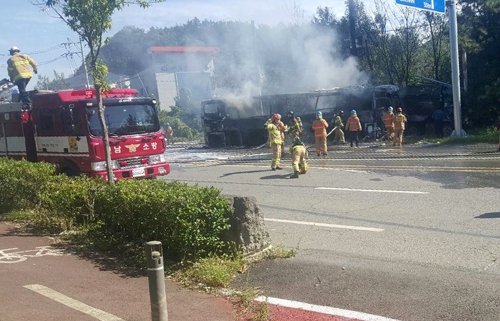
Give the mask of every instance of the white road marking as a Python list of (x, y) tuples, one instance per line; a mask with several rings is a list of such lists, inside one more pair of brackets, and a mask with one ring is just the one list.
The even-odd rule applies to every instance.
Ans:
[(301, 221), (287, 220), (279, 219), (268, 218), (264, 218), (265, 221), (271, 221), (276, 222), (287, 223), (303, 225), (307, 225), (325, 227), (356, 230), (367, 231), (376, 232), (380, 232), (384, 231), (384, 229), (376, 228), (362, 227), (356, 226), (340, 225), (323, 223), (309, 222)]
[(73, 309), (77, 310), (93, 317), (99, 320), (104, 321), (125, 321), (125, 320), (103, 311), (92, 307), (81, 302), (71, 298), (51, 289), (42, 285), (36, 284), (32, 284), (30, 285), (25, 285), (24, 287), (33, 291), (67, 306)]
[(428, 192), (415, 191), (411, 191), (385, 190), (381, 190), (361, 189), (339, 188), (319, 187), (318, 187), (314, 189), (321, 190), (327, 190), (348, 191), (366, 192), (385, 193), (392, 193), (413, 194), (428, 194)]
[(274, 305), (298, 309), (330, 315), (342, 317), (355, 319), (365, 321), (400, 321), (398, 320), (384, 317), (355, 311), (340, 309), (326, 306), (322, 306), (316, 305), (295, 301), (293, 301), (276, 298), (260, 296), (254, 300), (260, 302), (266, 302)]

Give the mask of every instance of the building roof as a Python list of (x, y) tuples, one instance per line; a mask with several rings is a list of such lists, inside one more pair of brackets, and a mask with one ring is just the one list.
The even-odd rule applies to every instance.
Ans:
[(215, 53), (219, 52), (220, 49), (217, 47), (197, 47), (177, 46), (155, 46), (148, 48), (147, 53), (151, 54), (155, 52), (196, 52)]

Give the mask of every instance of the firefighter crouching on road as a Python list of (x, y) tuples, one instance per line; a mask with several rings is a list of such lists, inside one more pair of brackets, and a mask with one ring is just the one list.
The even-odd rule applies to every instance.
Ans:
[(358, 117), (357, 114), (356, 110), (352, 110), (351, 112), (351, 116), (349, 118), (346, 123), (345, 130), (347, 134), (348, 138), (350, 142), (350, 147), (353, 147), (353, 143), (355, 142), (357, 148), (359, 145), (359, 134), (362, 130), (362, 126)]
[(334, 123), (335, 127), (334, 132), (334, 143), (339, 143), (346, 144), (344, 132), (343, 130), (344, 126), (342, 118), (343, 118), (344, 112), (341, 110), (338, 115), (337, 114), (335, 118), (334, 116)]
[(288, 114), (288, 122), (287, 124), (288, 128), (288, 132), (292, 138), (293, 141), (293, 138), (301, 136), (302, 132), (302, 123), (300, 117), (295, 117), (293, 111), (289, 111)]
[(322, 112), (317, 110), (316, 115), (316, 120), (312, 123), (312, 128), (315, 134), (315, 144), (317, 156), (324, 155), (328, 155), (327, 150), (327, 134), (326, 130), (329, 126), (327, 122), (322, 118)]
[(405, 128), (405, 124), (407, 120), (406, 116), (404, 115), (401, 107), (400, 106), (397, 110), (397, 114), (395, 117), (395, 140), (393, 144), (393, 146), (397, 146), (395, 145), (401, 146), (402, 144), (403, 139), (403, 135)]
[(294, 172), (290, 178), (299, 178), (299, 174), (305, 174), (310, 166), (307, 163), (308, 153), (306, 148), (304, 144), (299, 137), (295, 137), (292, 142), (291, 150), (292, 164), (292, 168)]
[(388, 139), (394, 141), (395, 131), (394, 126), (394, 122), (395, 116), (393, 112), (393, 107), (389, 106), (386, 113), (383, 115), (382, 119), (384, 123), (385, 127), (388, 137)]
[[(27, 91), (26, 92), (26, 88), (34, 73), (37, 74), (37, 65), (35, 61), (27, 54), (21, 54), (19, 48), (12, 46), (9, 51), (11, 56), (7, 62), (8, 75), (9, 75), (11, 81), (18, 87), (19, 93), (19, 99), (23, 104), (23, 108), (31, 108), (31, 100)], [(30, 64), (33, 69), (33, 73), (30, 66)]]
[(281, 157), (282, 151), (282, 146), (283, 142), (282, 137), (282, 132), (280, 128), (281, 121), (278, 119), (280, 118), (278, 114), (274, 114), (271, 119), (271, 122), (266, 122), (266, 128), (269, 134), (269, 143), (272, 150), (272, 155), (271, 170), (277, 170), (283, 169), (279, 166), (280, 164)]

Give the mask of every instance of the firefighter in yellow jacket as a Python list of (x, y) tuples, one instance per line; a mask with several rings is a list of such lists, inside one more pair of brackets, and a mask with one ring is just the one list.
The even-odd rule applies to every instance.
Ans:
[(315, 145), (317, 156), (323, 155), (327, 155), (327, 132), (326, 130), (329, 126), (327, 122), (323, 119), (321, 111), (316, 111), (316, 119), (311, 126), (314, 131), (315, 139)]
[(266, 128), (269, 134), (269, 143), (272, 150), (272, 155), (271, 170), (281, 170), (280, 164), (282, 151), (282, 146), (283, 142), (282, 137), (282, 127), (279, 115), (278, 114), (274, 114), (271, 119), (271, 122), (266, 122)]
[(293, 141), (293, 138), (298, 137), (302, 135), (302, 123), (300, 117), (295, 117), (293, 111), (289, 111), (288, 114), (288, 125), (287, 123), (288, 128), (288, 132), (291, 136)]
[(291, 150), (292, 164), (292, 168), (294, 172), (290, 178), (299, 178), (299, 174), (305, 174), (310, 166), (307, 163), (308, 153), (306, 148), (304, 144), (299, 137), (295, 137), (292, 142)]
[(164, 133), (164, 134), (166, 141), (167, 144), (173, 144), (174, 131), (172, 127), (169, 123), (166, 123), (166, 127)]
[[(280, 129), (282, 142), (281, 149), (281, 153), (284, 154), (285, 152), (284, 142), (285, 140), (285, 133), (287, 130), (287, 125), (284, 124), (281, 120), (281, 115), (277, 113), (265, 122), (264, 126), (267, 130), (268, 123), (269, 124), (274, 122), (276, 126)], [(268, 136), (268, 142), (270, 147), (272, 147), (271, 140), (271, 133), (269, 133)]]
[(388, 139), (394, 141), (395, 131), (394, 126), (394, 122), (395, 116), (393, 112), (393, 107), (389, 106), (386, 113), (383, 115), (382, 119), (384, 123), (385, 127), (388, 137)]
[(351, 116), (349, 118), (346, 123), (345, 130), (347, 134), (348, 138), (350, 142), (350, 147), (353, 147), (353, 143), (355, 142), (357, 148), (359, 145), (359, 134), (362, 130), (362, 126), (358, 117), (357, 114), (356, 110), (352, 110), (351, 112)]
[(407, 119), (405, 115), (404, 115), (401, 107), (400, 106), (397, 110), (397, 114), (396, 114), (394, 122), (395, 126), (395, 139), (393, 143), (393, 146), (401, 146), (402, 144), (403, 138), (403, 134), (405, 129), (405, 125), (407, 121)]
[(343, 129), (344, 127), (343, 120), (342, 120), (344, 113), (341, 109), (339, 113), (334, 119), (335, 128), (334, 131), (334, 143), (338, 143), (345, 144), (345, 137)]
[[(8, 60), (7, 65), (8, 73), (11, 81), (18, 87), (19, 93), (19, 101), (22, 101), (24, 107), (31, 107), (31, 102), (28, 92), (27, 93), (26, 88), (31, 78), (33, 77), (33, 72), (37, 74), (37, 65), (35, 61), (30, 57), (26, 54), (21, 54), (19, 48), (12, 46), (9, 51), (11, 56)], [(34, 68), (32, 72), (31, 68)]]

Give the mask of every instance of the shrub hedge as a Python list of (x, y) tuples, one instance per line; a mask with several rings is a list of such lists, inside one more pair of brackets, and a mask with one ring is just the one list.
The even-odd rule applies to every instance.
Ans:
[(13, 209), (28, 209), (36, 207), (40, 205), (42, 195), (40, 191), (44, 190), (46, 185), (51, 181), (55, 174), (55, 167), (47, 163), (32, 163), (24, 160), (20, 161), (16, 161), (3, 158), (0, 158), (0, 213)]
[(44, 163), (34, 163), (4, 159), (0, 159), (0, 213), (19, 208), (33, 211), (35, 224), (55, 225), (62, 230), (77, 229), (95, 243), (106, 243), (110, 248), (121, 249), (128, 247), (143, 248), (145, 242), (153, 240), (162, 241), (164, 258), (171, 261), (192, 260), (223, 254), (233, 254), (231, 245), (221, 239), (222, 233), (229, 229), (227, 214), (232, 210), (226, 199), (220, 195), (220, 191), (212, 187), (199, 187), (177, 182), (166, 182), (162, 180), (122, 180), (113, 185), (107, 184), (101, 180), (82, 176), (74, 178), (55, 174), (54, 166)]

